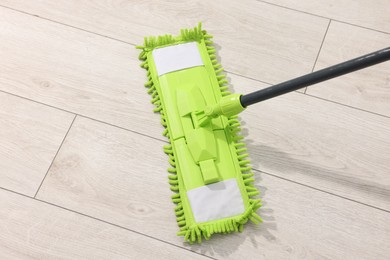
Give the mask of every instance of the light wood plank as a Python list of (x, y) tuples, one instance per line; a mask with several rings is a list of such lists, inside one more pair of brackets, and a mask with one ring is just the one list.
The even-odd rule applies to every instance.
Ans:
[[(388, 213), (267, 175), (256, 174), (266, 204), (261, 212), (266, 223), (258, 227), (251, 226), (242, 234), (218, 237), (201, 246), (188, 246), (175, 236), (176, 228), (165, 171), (166, 157), (161, 150), (162, 142), (83, 118), (78, 118), (39, 195), (43, 199), (80, 211), (217, 258), (246, 259), (322, 259), (386, 259), (390, 252), (390, 221)], [(131, 46), (6, 9), (0, 9), (0, 88), (10, 92), (159, 138), (162, 130), (157, 115), (152, 115), (148, 97), (142, 87), (145, 73), (138, 68), (137, 51)], [(217, 39), (223, 64), (232, 71), (271, 82), (289, 78), (309, 71), (318, 49), (326, 20), (252, 1), (243, 1), (240, 5), (227, 2), (148, 3), (98, 2), (22, 2), (7, 2), (24, 10), (37, 10), (51, 19), (57, 20), (114, 37), (138, 43), (144, 34), (176, 33), (178, 27), (192, 26), (201, 17)], [(389, 153), (389, 119), (343, 107), (295, 93), (249, 108), (242, 116), (253, 161), (256, 168), (333, 193), (389, 210), (389, 179), (386, 175), (390, 167), (386, 157)], [(0, 190), (0, 215), (2, 228), (0, 251), (2, 258), (42, 257), (96, 258), (146, 258), (187, 258), (196, 256), (144, 237), (71, 213), (8, 193), (3, 196)], [(237, 92), (248, 92), (267, 85), (231, 75)], [(9, 166), (22, 159), (15, 156)], [(36, 128), (27, 123), (25, 131)], [(185, 24), (177, 25), (182, 17)]]
[[(89, 1), (63, 0), (54, 2), (46, 0), (37, 2), (29, 1), (1, 0), (0, 4), (87, 30), (135, 44), (141, 44), (145, 35), (159, 35), (168, 33), (177, 34), (180, 28), (194, 27), (199, 21), (204, 21), (204, 28), (214, 35), (222, 62), (227, 70), (267, 82), (275, 83), (289, 79), (311, 71), (328, 24), (328, 19), (318, 17), (277, 7), (254, 0), (232, 1), (204, 1), (200, 0), (183, 2), (167, 1)], [(129, 51), (123, 58), (136, 57)], [(100, 50), (99, 55), (105, 50)]]
[(390, 3), (388, 0), (377, 0), (373, 2), (362, 0), (345, 0), (341, 1), (335, 0), (329, 0), (325, 1), (317, 0), (302, 0), (298, 1), (280, 0), (266, 0), (263, 2), (267, 2), (314, 14), (337, 20), (378, 30), (390, 33), (390, 15), (389, 17)]
[[(4, 20), (8, 26), (2, 31), (9, 35), (3, 43), (5, 48), (16, 48), (21, 55), (4, 54), (11, 60), (17, 57), (19, 61), (10, 66), (7, 74), (3, 74), (3, 83), (0, 87), (17, 93), (91, 117), (159, 138), (163, 129), (159, 122), (159, 116), (151, 114), (152, 106), (149, 102), (149, 98), (142, 86), (146, 73), (138, 67), (138, 62), (125, 55), (136, 56), (136, 50), (123, 44), (96, 36), (65, 28), (61, 26), (24, 15), (15, 14), (10, 11), (4, 11)], [(295, 163), (295, 168), (286, 170), (294, 173), (290, 175), (293, 180), (298, 180), (363, 202), (389, 209), (388, 191), (386, 174), (388, 166), (386, 157), (388, 138), (382, 135), (372, 137), (372, 132), (362, 129), (362, 122), (358, 120), (348, 120), (350, 110), (339, 109), (326, 105), (326, 109), (321, 109), (322, 102), (315, 101), (302, 108), (311, 98), (295, 101), (286, 101), (287, 105), (292, 103), (296, 115), (310, 113), (300, 120), (307, 122), (307, 131), (297, 127), (296, 118), (291, 115), (291, 106), (276, 114), (273, 107), (268, 106), (267, 113), (259, 114), (257, 108), (244, 113), (251, 114), (253, 125), (249, 139), (259, 138), (261, 145), (263, 133), (256, 129), (261, 122), (277, 122), (276, 129), (285, 129), (279, 136), (269, 135), (265, 141), (272, 144), (275, 148), (284, 152), (288, 158), (298, 158), (308, 164)], [(327, 147), (329, 140), (337, 140), (342, 137), (322, 136), (322, 129), (328, 127), (328, 121), (321, 120), (325, 118), (332, 118), (330, 133), (340, 133), (339, 127), (345, 132), (360, 129), (356, 134), (344, 139), (343, 146), (336, 145), (329, 148), (326, 153), (317, 147)], [(272, 153), (262, 165), (255, 160), (256, 168), (283, 175), (286, 169), (285, 163), (280, 164), (279, 154)], [(238, 92), (246, 93), (265, 86), (249, 80), (233, 82)], [(364, 124), (373, 130), (379, 124), (386, 135), (386, 122), (363, 114)], [(268, 151), (261, 146), (251, 149), (254, 155), (261, 159)], [(275, 118), (286, 118), (287, 114), (292, 127), (286, 128), (284, 121), (275, 121)], [(344, 114), (348, 124), (338, 120), (336, 116), (340, 111)], [(357, 172), (362, 179), (359, 185), (347, 180), (354, 180)], [(292, 147), (283, 136), (290, 136), (290, 140), (300, 140)], [(34, 50), (24, 48), (26, 40), (22, 37), (27, 37)], [(317, 121), (316, 131), (310, 131), (312, 119)], [(308, 145), (304, 139), (313, 140), (310, 144), (319, 143), (314, 147)], [(316, 169), (318, 163), (325, 166), (326, 170)], [(9, 77), (14, 71), (23, 71), (12, 77)], [(360, 114), (351, 113), (352, 118), (360, 117)], [(338, 174), (336, 180), (332, 179), (335, 170)], [(361, 148), (362, 134), (366, 138)], [(53, 67), (54, 61), (62, 67)], [(23, 59), (24, 56), (35, 57), (32, 59)], [(368, 164), (362, 164), (360, 160), (366, 160)], [(285, 103), (278, 103), (280, 107), (284, 107)], [(20, 30), (14, 26), (23, 25)], [(298, 151), (296, 147), (306, 147)], [(252, 85), (256, 88), (244, 88)], [(344, 154), (341, 158), (335, 154)], [(83, 57), (83, 62), (79, 63), (81, 57)], [(351, 153), (355, 157), (347, 157)], [(263, 131), (270, 132), (266, 127)], [(322, 173), (319, 178), (317, 171)], [(291, 159), (286, 161), (291, 165)], [(231, 78), (238, 78), (232, 74)], [(56, 38), (48, 35), (57, 35)], [(108, 68), (105, 63), (111, 64)], [(263, 121), (260, 116), (265, 116)], [(65, 45), (68, 47), (56, 47)], [(129, 68), (135, 69), (129, 72)], [(366, 185), (366, 179), (370, 185)], [(344, 166), (345, 170), (339, 168)], [(57, 41), (58, 36), (61, 41)]]
[(161, 137), (162, 128), (157, 119), (149, 122), (144, 118), (150, 118), (153, 107), (143, 85), (146, 78), (146, 72), (139, 67), (137, 57), (139, 53), (133, 46), (92, 34), (84, 32), (0, 7), (0, 67), (0, 89), (47, 104), (133, 130)]
[(1, 92), (0, 93), (0, 187), (12, 190), (26, 195), (33, 196), (36, 192), (48, 169), (74, 117), (74, 115)]
[[(366, 69), (325, 82), (308, 88), (307, 93), (313, 95), (377, 113), (390, 116), (390, 62), (386, 62)], [(366, 54), (390, 46), (390, 34), (381, 33), (337, 22), (332, 22), (323, 45), (320, 55), (316, 64), (315, 71), (328, 66)]]
[(264, 174), (256, 174), (257, 184), (263, 192), (264, 207), (260, 212), (266, 222), (259, 226), (249, 224), (243, 233), (215, 237), (201, 246), (182, 244), (182, 238), (175, 236), (177, 229), (173, 212), (173, 205), (170, 201), (170, 192), (166, 174), (166, 157), (160, 149), (164, 143), (160, 141), (139, 135), (83, 118), (77, 118), (55, 162), (38, 195), (41, 199), (136, 230), (196, 251), (222, 259), (304, 259), (357, 259), (386, 259), (390, 251), (390, 215), (386, 212), (378, 210), (300, 185)]
[(31, 199), (2, 190), (0, 190), (0, 229), (0, 258), (5, 259), (207, 259), (207, 258), (162, 242), (90, 218)]
[[(291, 93), (247, 108), (240, 116), (245, 128), (243, 132), (246, 137), (253, 165), (257, 169), (328, 191), (342, 196), (378, 207), (390, 210), (390, 178), (389, 174), (390, 164), (389, 160), (390, 148), (390, 119), (369, 113), (346, 107), (298, 93)], [(235, 87), (235, 91), (246, 93), (266, 86), (263, 84), (238, 77), (231, 77), (232, 84), (236, 86), (252, 86), (250, 87)]]

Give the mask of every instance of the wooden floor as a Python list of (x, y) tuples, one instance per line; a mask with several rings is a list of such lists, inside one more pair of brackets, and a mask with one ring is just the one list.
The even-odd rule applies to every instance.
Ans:
[(248, 224), (244, 232), (225, 236), (217, 235), (201, 245), (189, 245), (176, 235), (177, 228), (166, 175), (167, 159), (161, 148), (167, 141), (161, 134), (163, 129), (143, 85), (146, 77), (137, 60), (139, 52), (134, 46), (143, 42), (143, 36), (178, 32), (180, 28), (193, 27), (200, 20), (212, 35), (232, 88), (237, 93), (247, 93), (390, 45), (390, 2), (386, 0), (371, 1), (355, 0), (336, 1), (304, 0), (296, 2), (286, 0), (192, 1), (84, 1), (68, 0), (48, 1), (0, 0), (0, 259), (7, 259), (266, 259), (389, 259), (390, 251), (390, 62), (385, 63), (261, 103), (248, 109), (241, 115), (255, 173), (256, 185), (261, 189), (264, 205), (259, 212), (265, 222), (259, 225)]

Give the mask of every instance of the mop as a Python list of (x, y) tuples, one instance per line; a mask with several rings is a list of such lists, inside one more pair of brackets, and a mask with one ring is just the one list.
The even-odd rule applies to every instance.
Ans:
[(256, 212), (261, 206), (258, 189), (254, 185), (254, 176), (243, 137), (240, 133), (241, 129), (237, 115), (249, 105), (378, 63), (389, 59), (390, 52), (389, 48), (264, 89), (245, 95), (231, 93), (222, 67), (218, 62), (211, 36), (199, 26), (192, 29), (183, 29), (178, 36), (166, 35), (155, 37), (146, 37), (142, 46), (137, 46), (141, 51), (139, 58), (142, 62), (141, 67), (147, 70), (147, 80), (145, 84), (155, 106), (154, 112), (161, 113), (161, 123), (165, 128), (163, 135), (169, 139), (170, 144), (163, 147), (172, 167), (168, 168), (170, 185), (173, 192), (172, 200), (176, 204), (175, 211), (177, 223), (180, 229), (177, 235), (184, 236), (184, 241), (202, 243), (202, 238), (207, 240), (215, 233), (241, 232), (245, 223), (251, 221), (257, 224), (263, 221)]

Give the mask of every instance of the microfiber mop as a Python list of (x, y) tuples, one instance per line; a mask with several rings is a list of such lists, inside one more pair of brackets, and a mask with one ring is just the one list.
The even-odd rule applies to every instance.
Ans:
[(386, 49), (303, 76), (247, 95), (229, 93), (226, 79), (221, 66), (217, 60), (216, 51), (211, 40), (212, 36), (202, 29), (200, 23), (197, 28), (181, 30), (180, 36), (165, 35), (156, 37), (146, 37), (143, 46), (137, 46), (141, 51), (139, 58), (143, 61), (141, 66), (147, 70), (148, 81), (145, 85), (152, 97), (152, 102), (156, 107), (153, 111), (161, 113), (161, 122), (165, 129), (163, 133), (170, 141), (170, 145), (164, 146), (164, 150), (169, 157), (169, 162), (172, 167), (168, 169), (171, 189), (174, 193), (172, 200), (176, 205), (175, 212), (180, 230), (178, 234), (191, 243), (196, 241), (201, 242), (202, 238), (209, 239), (212, 234), (242, 231), (244, 224), (250, 220), (256, 224), (262, 221), (256, 210), (261, 207), (261, 200), (256, 196), (260, 194), (255, 186), (252, 170), (243, 138), (237, 114), (241, 112), (249, 105), (335, 77), (390, 59), (390, 48)]

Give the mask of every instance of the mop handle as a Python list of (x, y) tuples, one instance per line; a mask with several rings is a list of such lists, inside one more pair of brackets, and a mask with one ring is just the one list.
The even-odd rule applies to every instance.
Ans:
[(312, 85), (324, 81), (358, 70), (380, 63), (385, 61), (390, 60), (390, 47), (384, 49), (344, 62), (330, 67), (319, 70), (297, 78), (274, 85), (270, 87), (247, 94), (240, 97), (241, 106), (246, 107), (255, 103), (265, 100)]

